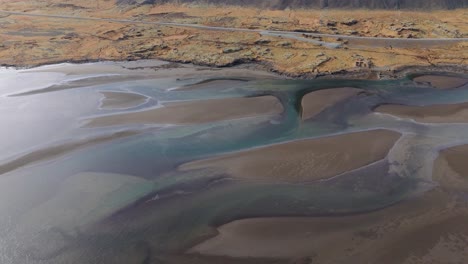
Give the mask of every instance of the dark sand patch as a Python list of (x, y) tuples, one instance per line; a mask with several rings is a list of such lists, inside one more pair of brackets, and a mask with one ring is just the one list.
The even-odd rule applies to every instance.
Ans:
[(358, 94), (364, 91), (360, 89), (344, 87), (345, 88), (337, 88), (321, 90), (312, 92), (305, 95), (302, 99), (302, 120), (306, 120), (314, 117), (327, 108), (332, 106), (340, 102)]
[(124, 131), (122, 132), (117, 132), (110, 135), (107, 135), (81, 141), (69, 143), (64, 144), (34, 151), (25, 155), (19, 157), (9, 162), (0, 165), (0, 175), (16, 169), (30, 164), (55, 158), (70, 152), (86, 147), (110, 141), (116, 139), (134, 135), (141, 133), (137, 131)]
[(310, 259), (309, 263), (380, 263), (384, 264), (407, 263), (444, 263), (448, 259), (462, 262), (468, 255), (468, 226), (466, 222), (468, 215), (467, 205), (447, 207), (453, 201), (445, 192), (438, 190), (433, 190), (419, 197), (414, 198), (383, 210), (360, 215), (336, 217), (278, 217), (245, 219), (232, 222), (218, 228), (218, 235), (201, 243), (190, 249), (187, 253), (236, 257), (262, 257), (300, 259)]
[(384, 113), (392, 115), (403, 118), (410, 118), (416, 120), (417, 122), (434, 123), (464, 123), (468, 122), (468, 103), (460, 103), (458, 104), (443, 104), (439, 105), (417, 106), (398, 105), (386, 104), (378, 106), (373, 110), (376, 112)]
[(437, 75), (422, 75), (424, 76), (419, 76), (413, 79), (414, 81), (422, 83), (430, 83), (433, 87), (441, 89), (448, 89), (457, 88), (462, 86), (468, 83), (468, 78), (458, 77), (449, 76)]
[(90, 120), (86, 125), (93, 127), (144, 123), (145, 124), (151, 123), (156, 124), (192, 124), (213, 122), (232, 119), (268, 115), (275, 115), (283, 112), (283, 107), (280, 101), (274, 96), (260, 96), (260, 97), (216, 99), (176, 102), (168, 103), (163, 107), (144, 111), (98, 117)]
[(400, 133), (382, 129), (313, 139), (302, 140), (253, 149), (212, 158), (187, 163), (180, 166), (179, 170), (189, 170), (207, 168), (217, 168), (233, 177), (247, 179), (287, 182), (305, 182), (329, 178), (348, 171), (353, 170), (385, 158), (391, 148), (400, 137)]
[(137, 106), (143, 104), (148, 98), (144, 96), (139, 94), (125, 92), (102, 91), (100, 93), (104, 95), (104, 98), (101, 103), (101, 108), (106, 109), (113, 109), (128, 108)]

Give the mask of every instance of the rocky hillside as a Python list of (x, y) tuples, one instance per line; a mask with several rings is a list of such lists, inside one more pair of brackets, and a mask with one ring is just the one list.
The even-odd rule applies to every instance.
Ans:
[(451, 9), (468, 7), (468, 0), (117, 0), (117, 4), (150, 4), (173, 3), (200, 3), (219, 4), (253, 6), (261, 8), (283, 9), (290, 8), (358, 8), (381, 9)]

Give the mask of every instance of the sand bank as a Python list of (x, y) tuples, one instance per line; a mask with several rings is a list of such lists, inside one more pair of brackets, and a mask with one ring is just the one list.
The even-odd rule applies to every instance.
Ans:
[(142, 124), (192, 124), (213, 122), (225, 120), (266, 115), (275, 115), (283, 112), (283, 107), (279, 100), (273, 96), (260, 96), (260, 97), (216, 99), (176, 102), (167, 103), (162, 107), (144, 111), (98, 117), (90, 120), (86, 125), (93, 127), (144, 123)]
[(460, 87), (468, 83), (468, 78), (458, 77), (449, 76), (435, 75), (422, 75), (424, 76), (419, 76), (413, 79), (414, 81), (424, 83), (430, 83), (433, 87), (441, 89), (450, 89)]
[(101, 102), (101, 108), (106, 109), (117, 109), (134, 107), (144, 103), (148, 98), (144, 96), (139, 94), (125, 92), (102, 91), (101, 93), (104, 97)]
[(364, 90), (360, 90), (362, 89), (343, 87), (345, 88), (337, 88), (321, 90), (312, 92), (305, 95), (302, 99), (302, 120), (306, 120), (314, 117), (327, 108), (332, 106), (339, 102), (347, 99), (358, 94)]
[(399, 133), (387, 130), (375, 130), (314, 139), (302, 140), (280, 144), (244, 151), (192, 162), (181, 165), (179, 170), (186, 170), (208, 168), (216, 168), (236, 178), (286, 182), (304, 182), (325, 179), (358, 168), (385, 158), (388, 152), (400, 136)]
[(466, 240), (468, 233), (468, 226), (466, 222), (468, 215), (468, 207), (447, 207), (451, 200), (446, 193), (438, 190), (433, 191), (386, 209), (360, 215), (336, 217), (280, 217), (245, 219), (232, 222), (218, 228), (219, 234), (191, 248), (188, 252), (210, 255), (237, 257), (257, 257), (286, 258), (300, 260), (304, 263), (379, 263), (385, 264), (404, 263), (444, 263), (448, 259), (460, 261), (467, 257)]
[(410, 118), (416, 120), (417, 122), (432, 123), (464, 123), (468, 122), (468, 103), (461, 103), (457, 104), (444, 104), (438, 105), (418, 106), (396, 105), (389, 104), (381, 105), (373, 110), (377, 112), (389, 114), (403, 118)]
[(55, 158), (78, 149), (86, 147), (116, 139), (138, 134), (141, 132), (135, 131), (125, 131), (121, 132), (117, 132), (110, 135), (106, 135), (94, 138), (84, 140), (76, 142), (68, 143), (37, 150), (14, 159), (14, 160), (8, 162), (0, 165), (0, 175), (24, 166), (34, 163), (46, 160)]
[(447, 188), (454, 189), (458, 191), (468, 192), (468, 165), (467, 161), (468, 153), (468, 145), (461, 145), (441, 150), (438, 157), (434, 162), (433, 175), (433, 179), (439, 183), (442, 187)]

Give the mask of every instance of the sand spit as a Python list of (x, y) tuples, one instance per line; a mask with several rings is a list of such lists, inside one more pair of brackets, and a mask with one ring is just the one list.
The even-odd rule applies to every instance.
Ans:
[(417, 82), (424, 83), (430, 83), (433, 87), (441, 89), (448, 89), (457, 88), (462, 86), (468, 83), (468, 78), (458, 77), (449, 76), (435, 75), (425, 75), (421, 76), (418, 76), (412, 80)]
[(145, 124), (151, 123), (168, 124), (192, 124), (213, 122), (225, 120), (266, 115), (274, 115), (282, 113), (284, 109), (280, 101), (275, 96), (261, 96), (259, 97), (215, 99), (166, 103), (164, 107), (144, 111), (98, 117), (90, 120), (86, 125), (93, 127), (144, 123)]
[(399, 133), (387, 130), (373, 130), (362, 132), (352, 133), (315, 139), (302, 140), (259, 148), (192, 162), (181, 165), (179, 170), (187, 170), (207, 168), (217, 168), (234, 177), (246, 179), (286, 182), (306, 182), (329, 178), (334, 176), (369, 164), (385, 158), (388, 152), (400, 136)]
[(433, 175), (433, 179), (439, 183), (443, 188), (448, 188), (466, 192), (468, 191), (468, 165), (467, 161), (468, 153), (468, 145), (461, 145), (441, 150), (438, 157), (434, 163)]
[(43, 149), (37, 150), (23, 156), (21, 156), (9, 162), (0, 165), (0, 175), (24, 166), (34, 163), (46, 160), (55, 158), (78, 149), (79, 149), (97, 144), (107, 142), (116, 139), (134, 135), (141, 133), (137, 131), (124, 131), (122, 132), (117, 132), (112, 134), (84, 140), (76, 142), (68, 143)]
[(364, 91), (356, 88), (343, 87), (345, 88), (337, 88), (321, 90), (312, 92), (305, 95), (302, 99), (302, 120), (306, 120), (314, 117), (327, 108), (332, 106), (341, 101), (345, 100)]
[(417, 106), (397, 105), (387, 104), (381, 105), (374, 109), (375, 112), (377, 112), (389, 114), (403, 118), (410, 118), (416, 120), (417, 122), (432, 123), (464, 123), (468, 122), (468, 103), (460, 103), (458, 104), (443, 104), (439, 105)]
[(103, 91), (99, 92), (104, 95), (100, 108), (105, 109), (118, 109), (134, 107), (143, 104), (148, 98), (139, 94), (124, 92)]
[(221, 88), (240, 85), (244, 84), (249, 80), (237, 79), (220, 79), (216, 80), (208, 80), (189, 85), (183, 86), (175, 90), (185, 90), (204, 89), (212, 89)]
[(373, 263), (391, 264), (398, 263), (446, 263), (447, 259), (453, 259), (453, 263), (462, 262), (468, 257), (468, 251), (466, 247), (468, 235), (468, 226), (466, 222), (468, 215), (468, 208), (464, 205), (454, 204), (452, 198), (445, 192), (438, 190), (433, 190), (420, 197), (416, 197), (389, 208), (371, 213), (353, 216), (333, 217), (280, 217), (245, 219), (232, 222), (218, 228), (219, 234), (191, 248), (188, 252), (209, 255), (237, 257), (257, 257), (286, 258), (304, 261), (299, 263), (338, 263), (342, 264)]

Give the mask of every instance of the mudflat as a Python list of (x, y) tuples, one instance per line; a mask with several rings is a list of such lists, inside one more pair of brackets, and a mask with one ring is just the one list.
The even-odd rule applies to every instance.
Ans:
[(236, 178), (277, 182), (305, 182), (326, 179), (348, 171), (353, 170), (385, 158), (388, 152), (399, 138), (401, 133), (380, 129), (370, 131), (351, 133), (314, 139), (301, 140), (258, 148), (234, 153), (208, 159), (190, 162), (180, 166), (179, 170), (189, 170), (207, 168), (216, 168)]

